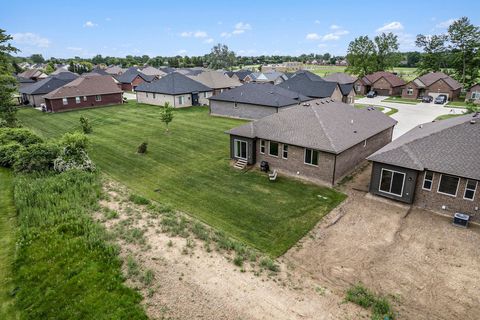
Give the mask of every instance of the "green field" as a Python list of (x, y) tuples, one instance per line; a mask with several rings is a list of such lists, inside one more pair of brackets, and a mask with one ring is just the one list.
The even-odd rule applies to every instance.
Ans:
[[(89, 118), (95, 131), (89, 135), (91, 142), (90, 155), (103, 172), (126, 185), (137, 193), (166, 204), (196, 217), (218, 229), (273, 256), (282, 254), (310, 230), (322, 217), (346, 197), (332, 189), (301, 182), (280, 176), (277, 182), (270, 182), (267, 176), (255, 170), (244, 172), (236, 170), (229, 166), (229, 138), (224, 131), (244, 123), (243, 121), (209, 116), (207, 107), (200, 107), (176, 110), (174, 120), (170, 125), (170, 132), (166, 133), (165, 128), (159, 119), (160, 107), (131, 103), (124, 105), (56, 114), (47, 114), (30, 109), (20, 110), (19, 116), (23, 124), (45, 137), (57, 137), (66, 132), (79, 129), (79, 117), (83, 115)], [(135, 149), (144, 141), (148, 141), (148, 154), (138, 155)]]
[[(326, 76), (332, 73), (339, 72), (345, 72), (346, 66), (326, 66), (308, 65), (306, 68), (312, 72), (322, 77)], [(406, 81), (412, 80), (418, 76), (416, 73), (416, 68), (399, 67), (395, 67), (392, 72), (395, 72)]]

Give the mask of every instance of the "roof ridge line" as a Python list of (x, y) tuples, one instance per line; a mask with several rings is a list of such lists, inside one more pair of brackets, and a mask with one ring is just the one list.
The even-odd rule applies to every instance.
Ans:
[(334, 144), (325, 127), (323, 123), (320, 119), (318, 114), (317, 113), (315, 109), (315, 107), (308, 107), (312, 109), (316, 118), (325, 134), (325, 135), (329, 141), (331, 146), (333, 150), (336, 150), (336, 146)]

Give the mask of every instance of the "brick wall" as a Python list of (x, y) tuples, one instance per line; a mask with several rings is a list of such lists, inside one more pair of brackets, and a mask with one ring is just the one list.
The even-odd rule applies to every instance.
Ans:
[(59, 112), (68, 110), (93, 107), (109, 105), (114, 104), (122, 104), (122, 93), (114, 93), (112, 94), (107, 94), (101, 95), (101, 101), (96, 101), (94, 96), (86, 96), (84, 100), (84, 96), (80, 96), (80, 103), (76, 103), (76, 97), (71, 97), (67, 98), (68, 104), (64, 106), (62, 99), (45, 99), (47, 110), (51, 112)]
[(388, 95), (392, 95), (393, 92), (392, 87), (389, 82), (382, 77), (372, 84), (372, 90), (377, 90), (375, 91), (384, 90), (388, 90)]
[(440, 79), (434, 83), (430, 86), (426, 88), (427, 90), (426, 89), (427, 94), (430, 93), (438, 94), (439, 93), (444, 93), (448, 94), (448, 99), (450, 100), (458, 98), (458, 97), (460, 93), (460, 89), (454, 91), (446, 84), (444, 80)]
[[(137, 102), (155, 105), (163, 106), (167, 102), (169, 102), (171, 106), (176, 107), (174, 108), (188, 107), (192, 106), (192, 95), (190, 94), (172, 95), (156, 93), (136, 92), (137, 96)], [(203, 92), (199, 92), (199, 101), (200, 105), (208, 105), (208, 99), (206, 99)], [(183, 96), (183, 104), (179, 105), (179, 97)], [(207, 92), (207, 97), (211, 96), (211, 92)]]

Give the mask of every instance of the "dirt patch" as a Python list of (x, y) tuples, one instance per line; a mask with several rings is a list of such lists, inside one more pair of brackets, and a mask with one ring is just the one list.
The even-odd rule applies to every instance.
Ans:
[(228, 251), (216, 251), (214, 245), (186, 234), (182, 236), (173, 236), (163, 228), (161, 222), (165, 215), (149, 211), (148, 206), (135, 205), (128, 201), (128, 191), (117, 183), (109, 182), (105, 184), (106, 197), (101, 202), (102, 210), (95, 215), (112, 233), (116, 242), (120, 244), (121, 255), (125, 262), (123, 268), (129, 285), (138, 288), (145, 298), (143, 302), (150, 318), (157, 319), (356, 319), (368, 316), (368, 312), (352, 304), (343, 302), (343, 293), (339, 295), (329, 288), (328, 282), (319, 281), (291, 263), (277, 262), (280, 272), (272, 272), (260, 266), (258, 262), (245, 261), (242, 267), (233, 265), (234, 254)]
[(354, 191), (354, 188), (364, 190), (370, 173), (368, 168), (346, 187), (350, 197), (343, 205), (333, 211), (295, 248), (286, 253), (284, 260), (305, 271), (315, 280), (325, 284), (339, 295), (354, 283), (361, 282), (366, 286), (384, 295), (389, 295), (401, 319), (477, 319), (480, 312), (480, 245), (480, 233), (478, 228), (463, 229), (452, 226), (450, 220), (427, 211), (407, 207), (367, 196), (365, 192)]

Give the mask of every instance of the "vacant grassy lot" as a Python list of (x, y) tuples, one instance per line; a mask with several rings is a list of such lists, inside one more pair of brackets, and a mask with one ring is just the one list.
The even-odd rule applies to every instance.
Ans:
[[(310, 65), (306, 67), (314, 73), (322, 77), (326, 76), (332, 73), (339, 72), (345, 72), (346, 66), (322, 66)], [(406, 81), (412, 80), (418, 76), (416, 73), (416, 68), (401, 67), (397, 67), (392, 71), (395, 72), (402, 78)]]
[[(222, 132), (244, 123), (238, 120), (210, 117), (207, 108), (192, 108), (175, 111), (174, 121), (170, 125), (170, 132), (166, 133), (165, 128), (159, 119), (160, 107), (130, 103), (126, 105), (56, 114), (46, 114), (30, 109), (25, 109), (18, 113), (23, 123), (45, 137), (56, 137), (66, 132), (79, 129), (79, 117), (83, 115), (89, 118), (93, 125), (94, 132), (89, 136), (92, 143), (90, 155), (103, 172), (120, 181), (141, 195), (172, 206), (177, 209), (186, 212), (223, 231), (273, 256), (281, 255), (312, 228), (317, 221), (343, 200), (345, 196), (333, 190), (281, 177), (274, 184), (268, 180), (267, 176), (256, 171), (245, 172), (237, 171), (229, 166), (229, 137)], [(148, 151), (146, 155), (136, 154), (137, 145), (148, 140)]]

